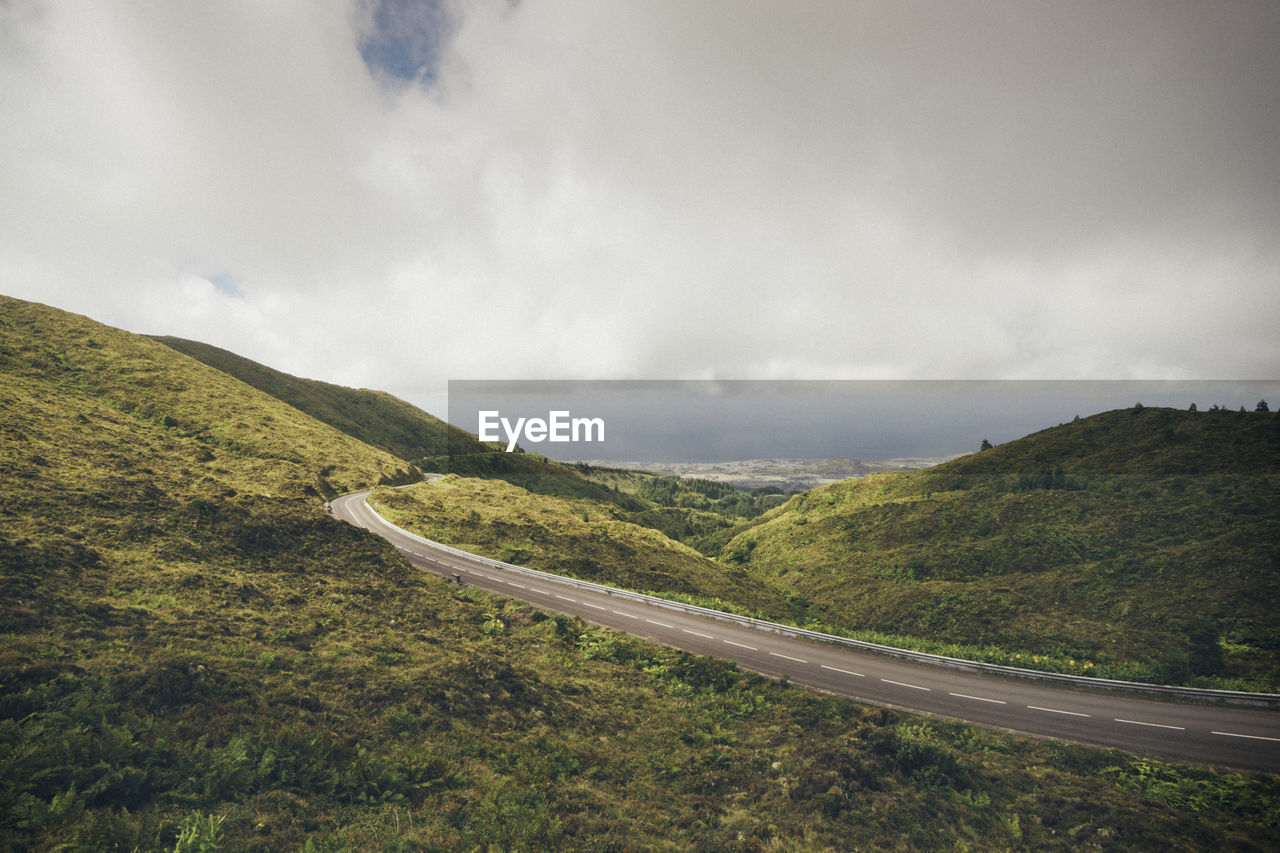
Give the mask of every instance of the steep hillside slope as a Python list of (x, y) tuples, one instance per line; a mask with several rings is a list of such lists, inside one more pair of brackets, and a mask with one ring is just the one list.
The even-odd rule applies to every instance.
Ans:
[(7, 405), (6, 476), (26, 483), (31, 496), (20, 504), (77, 501), (93, 506), (93, 495), (128, 484), (141, 496), (161, 478), (181, 481), (186, 492), (211, 497), (228, 492), (281, 497), (340, 493), (390, 478), (407, 468), (403, 461), (371, 447), (227, 376), (144, 338), (36, 304), (0, 297), (0, 376)]
[(1280, 686), (1280, 419), (1269, 413), (1193, 412), (1137, 408), (1100, 414), (923, 471), (875, 476), (808, 492), (762, 518), (727, 544), (721, 557), (816, 603), (826, 619), (842, 626), (960, 643), (1003, 647), (1011, 661), (1037, 665), (1045, 655), (1087, 672), (1091, 663), (1119, 664), (1119, 674), (1167, 681), (1222, 674), (1263, 686)]
[(154, 336), (155, 340), (240, 380), (355, 438), (410, 462), (450, 452), (479, 452), (485, 449), (475, 438), (406, 402), (384, 392), (365, 389), (354, 389), (320, 381), (295, 377), (222, 349), (204, 343), (168, 336)]
[(1280, 785), (1275, 780), (1172, 766), (1108, 751), (1034, 741), (871, 709), (745, 676), (720, 663), (653, 646), (420, 575), (378, 538), (325, 516), (318, 492), (370, 484), (404, 463), (159, 344), (41, 306), (0, 299), (0, 597), (0, 850), (555, 850), (1020, 849), (1273, 849), (1279, 845)]

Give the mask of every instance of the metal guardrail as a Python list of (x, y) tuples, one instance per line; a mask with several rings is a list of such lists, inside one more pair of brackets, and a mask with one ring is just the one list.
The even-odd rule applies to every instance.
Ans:
[(488, 558), (419, 536), (388, 521), (371, 506), (366, 496), (363, 503), (384, 524), (405, 536), (431, 547), (508, 571), (539, 578), (570, 587), (589, 590), (623, 599), (636, 601), (677, 611), (714, 618), (758, 630), (834, 644), (959, 670), (1062, 683), (1082, 687), (1146, 693), (1178, 698), (1257, 706), (1273, 710), (1280, 709), (1280, 694), (1260, 693), (1153, 684), (1040, 671), (963, 659), (883, 645), (725, 612), (546, 572)]

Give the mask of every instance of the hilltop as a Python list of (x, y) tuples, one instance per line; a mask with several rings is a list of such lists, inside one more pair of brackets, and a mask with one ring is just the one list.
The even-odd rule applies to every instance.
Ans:
[(824, 620), (840, 627), (989, 648), (996, 657), (1025, 665), (1055, 665), (1084, 672), (1103, 663), (1115, 674), (1146, 680), (1187, 681), (1198, 675), (1232, 678), (1267, 689), (1280, 685), (1280, 571), (1280, 420), (1274, 414), (1134, 408), (1095, 415), (924, 470), (852, 480), (806, 493), (743, 527), (721, 552), (721, 558), (816, 604)]
[(408, 463), (167, 346), (52, 308), (0, 298), (0, 571), (0, 850), (740, 850), (967, 847), (974, 849), (1275, 848), (1280, 782), (1173, 765), (1109, 751), (1020, 738), (797, 691), (714, 661), (663, 648), (422, 575), (375, 536), (327, 517), (324, 496), (405, 476)]

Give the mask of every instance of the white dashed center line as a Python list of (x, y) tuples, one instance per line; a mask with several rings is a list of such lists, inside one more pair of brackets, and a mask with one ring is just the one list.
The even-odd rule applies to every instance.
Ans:
[(586, 606), (596, 609), (604, 610), (608, 609), (603, 606), (595, 604), (588, 602), (581, 602)]
[(826, 665), (820, 665), (821, 668), (847, 675), (858, 677), (865, 677), (863, 674)]
[(891, 680), (885, 678), (881, 678), (880, 681), (898, 686), (924, 691), (931, 691), (931, 688)]
[(688, 629), (682, 629), (684, 633), (686, 633), (708, 639), (714, 639), (711, 635)]
[(726, 643), (734, 646), (753, 651), (758, 651), (758, 648), (744, 644), (733, 641), (727, 640), (722, 641)]
[(564, 596), (563, 595), (555, 594), (554, 597), (563, 600), (573, 603), (577, 603), (575, 599)]
[(808, 661), (780, 653), (772, 651), (768, 653), (773, 656), (789, 660), (806, 665)]
[(1025, 706), (1029, 709), (1046, 712), (1073, 716), (1082, 717), (1091, 717), (1091, 714), (1041, 707), (1039, 706)]
[(522, 584), (512, 581), (508, 581), (509, 585), (517, 588), (524, 589), (528, 589), (528, 587)]
[(645, 622), (669, 629), (675, 627), (673, 626), (659, 621), (646, 618)]
[(1115, 722), (1165, 729), (1184, 731), (1186, 727), (1147, 722), (1130, 720), (1117, 718), (1113, 718)]
[(1273, 742), (1280, 742), (1280, 738), (1243, 734), (1218, 731), (1212, 731), (1211, 734), (1221, 736), (1250, 739)]
[(1008, 704), (1005, 700), (992, 699), (964, 694), (954, 693), (949, 693), (950, 696), (995, 704)]
[(615, 610), (612, 610), (613, 613), (635, 619), (641, 618), (637, 615)]

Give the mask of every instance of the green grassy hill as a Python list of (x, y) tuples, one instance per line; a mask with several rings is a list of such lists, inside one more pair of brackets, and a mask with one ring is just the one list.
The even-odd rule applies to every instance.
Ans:
[(6, 402), (6, 476), (28, 484), (29, 495), (19, 506), (74, 503), (77, 509), (94, 511), (98, 493), (125, 493), (140, 497), (154, 490), (158, 480), (180, 480), (186, 493), (208, 497), (238, 493), (283, 497), (336, 494), (393, 477), (407, 467), (403, 461), (367, 445), (225, 375), (151, 341), (70, 314), (4, 297), (0, 299), (0, 377)]
[(759, 519), (724, 547), (722, 558), (813, 602), (825, 620), (838, 626), (972, 646), (994, 646), (987, 653), (1008, 662), (1088, 672), (1101, 665), (1112, 674), (1149, 680), (1194, 681), (1197, 674), (1218, 675), (1267, 690), (1280, 687), (1280, 464), (1280, 419), (1268, 413), (1196, 412), (1134, 408), (1090, 417), (922, 471), (872, 476), (810, 491)]
[(432, 539), (496, 559), (595, 582), (643, 591), (727, 601), (786, 620), (796, 615), (783, 594), (737, 567), (726, 567), (649, 527), (636, 523), (631, 516), (611, 504), (584, 498), (568, 499), (536, 494), (498, 480), (450, 477), (404, 489), (380, 488), (370, 500), (377, 510), (394, 523)]
[(104, 850), (526, 850), (1161, 849), (1273, 849), (1280, 845), (1280, 782), (1171, 765), (1108, 751), (1019, 738), (818, 696), (470, 589), (452, 588), (411, 568), (381, 539), (325, 516), (321, 492), (369, 485), (404, 463), (167, 347), (53, 309), (0, 297), (0, 658), (0, 851)]
[(155, 336), (155, 340), (236, 378), (355, 438), (410, 462), (453, 452), (482, 452), (484, 446), (463, 431), (385, 392), (365, 389), (354, 389), (320, 381), (295, 377), (211, 345), (169, 336)]

